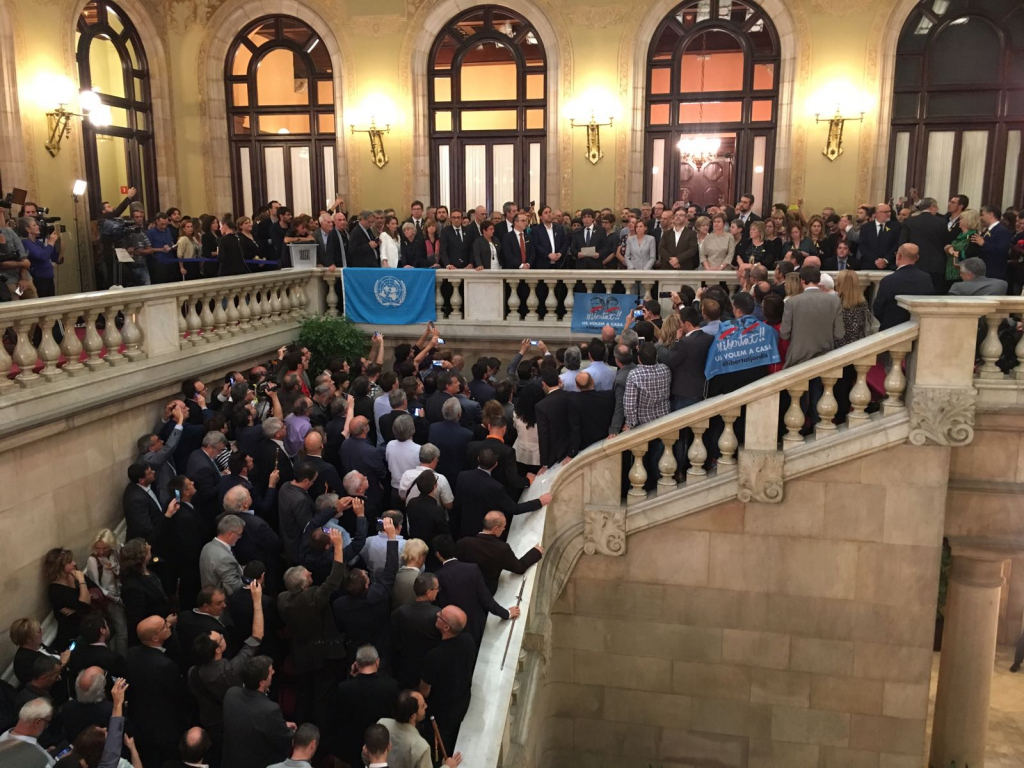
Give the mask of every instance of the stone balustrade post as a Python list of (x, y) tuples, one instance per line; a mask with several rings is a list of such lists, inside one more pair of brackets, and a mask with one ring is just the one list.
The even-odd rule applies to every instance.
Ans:
[(978, 320), (994, 310), (995, 299), (961, 299), (951, 301), (945, 297), (900, 297), (899, 302), (920, 324), (919, 336), (908, 369), (909, 390), (907, 400), (910, 416), (909, 441), (913, 444), (965, 445), (973, 440), (975, 405), (977, 392), (973, 385)]
[[(133, 304), (137, 309), (135, 322), (142, 335), (143, 349), (147, 357), (151, 358), (180, 351), (183, 346), (178, 333), (179, 321), (183, 321), (181, 298), (150, 299), (141, 305)], [(189, 313), (190, 317), (195, 315), (194, 310)]]

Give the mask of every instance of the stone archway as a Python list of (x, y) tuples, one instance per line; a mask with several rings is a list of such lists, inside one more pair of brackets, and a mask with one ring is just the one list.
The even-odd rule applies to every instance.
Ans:
[[(162, 207), (179, 203), (179, 195), (174, 124), (172, 118), (172, 105), (170, 91), (170, 67), (168, 51), (164, 41), (164, 20), (153, 17), (153, 6), (139, 0), (115, 0), (129, 17), (139, 33), (149, 66), (149, 74), (153, 112), (154, 149), (156, 158), (158, 195)], [(75, 56), (75, 34), (78, 20), (88, 0), (78, 0), (75, 4), (72, 20), (64, 30), (63, 39), (69, 62), (67, 69), (77, 82), (78, 71)]]
[(30, 168), (28, 163), (19, 103), (13, 22), (13, 14), (8, 10), (6, 0), (0, 0), (0, 143), (6, 148), (0, 157), (0, 173), (4, 178), (4, 191), (16, 186), (28, 189), (34, 188), (30, 175)]
[[(500, 0), (494, 4), (511, 9), (529, 19), (543, 42), (548, 61), (546, 84), (548, 137), (546, 175), (547, 205), (567, 205), (572, 198), (571, 129), (561, 114), (561, 97), (572, 91), (572, 53), (568, 30), (557, 13), (542, 0)], [(488, 3), (475, 0), (441, 0), (435, 3), (426, 3), (409, 21), (408, 28), (415, 31), (407, 34), (403, 42), (399, 58), (403, 94), (407, 94), (412, 102), (411, 152), (407, 152), (407, 174), (411, 181), (412, 198), (430, 200), (428, 107), (427, 94), (427, 69), (429, 52), (439, 32), (452, 17), (465, 10)]]
[[(208, 36), (200, 51), (198, 65), (204, 149), (207, 157), (229, 157), (226, 96), (224, 82), (224, 64), (231, 44), (240, 30), (251, 22), (268, 14), (266, 6), (241, 0), (231, 0), (218, 9), (207, 23)], [(273, 13), (294, 16), (301, 19), (315, 30), (330, 53), (334, 72), (334, 93), (336, 122), (336, 156), (335, 171), (338, 192), (345, 197), (349, 194), (349, 176), (343, 114), (343, 95), (346, 82), (345, 72), (348, 68), (333, 25), (316, 10), (306, 4), (289, 0), (274, 6)], [(221, 162), (211, 165), (206, 208), (219, 211), (233, 209), (231, 163)]]
[[(643, 196), (646, 83), (648, 48), (658, 26), (667, 15), (679, 4), (679, 0), (659, 0), (642, 15), (642, 20), (632, 38), (624, 37), (619, 52), (620, 96), (629, 115), (631, 127), (629, 131), (624, 131), (618, 149), (622, 157), (618, 164), (616, 179), (616, 205), (636, 204)], [(798, 56), (806, 53), (798, 48), (797, 21), (789, 7), (781, 0), (757, 0), (758, 4), (771, 19), (779, 36), (780, 52), (779, 90), (774, 169), (774, 189), (765, 191), (774, 200), (788, 200), (794, 188), (793, 170), (797, 163), (802, 167), (802, 158), (798, 158), (799, 146), (794, 152), (794, 117), (793, 100), (797, 71)]]

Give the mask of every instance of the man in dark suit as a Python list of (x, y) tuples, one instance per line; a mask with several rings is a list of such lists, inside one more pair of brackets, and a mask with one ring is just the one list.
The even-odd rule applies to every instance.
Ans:
[(332, 709), (333, 727), (330, 731), (337, 735), (338, 744), (333, 754), (352, 766), (360, 765), (366, 729), (381, 719), (393, 715), (396, 702), (401, 689), (397, 680), (389, 675), (380, 673), (380, 655), (373, 645), (364, 645), (355, 652), (354, 674), (338, 686), (336, 696), (337, 706)]
[(170, 529), (170, 503), (166, 511), (161, 507), (152, 484), (156, 476), (154, 470), (145, 463), (138, 462), (128, 466), (128, 476), (129, 482), (123, 494), (123, 510), (127, 526), (126, 539), (143, 538), (149, 542), (156, 556), (164, 549), (164, 542)]
[(265, 564), (269, 582), (276, 593), (280, 588), (280, 570), (279, 563), (283, 549), (283, 542), (277, 532), (263, 519), (254, 513), (250, 492), (242, 486), (237, 486), (228, 492), (224, 500), (224, 512), (241, 518), (245, 524), (242, 535), (233, 547), (232, 551), (239, 564), (243, 566), (255, 560)]
[(569, 449), (568, 456), (573, 457), (594, 443), (607, 438), (615, 408), (615, 398), (612, 390), (596, 391), (592, 377), (585, 371), (581, 371), (576, 376), (577, 393), (568, 398), (569, 426)]
[(210, 431), (203, 437), (202, 445), (189, 456), (185, 473), (193, 482), (196, 488), (195, 506), (212, 521), (220, 513), (219, 494), (219, 483), (221, 471), (214, 458), (229, 446), (224, 434), (218, 431)]
[(144, 765), (160, 765), (176, 756), (179, 737), (186, 724), (190, 707), (183, 682), (177, 664), (164, 653), (163, 645), (170, 638), (172, 630), (166, 619), (159, 616), (151, 616), (139, 622), (137, 629), (140, 645), (129, 648), (125, 666), (125, 677), (129, 684), (128, 699), (137, 746)]
[[(61, 734), (71, 744), (88, 726), (107, 727), (112, 713), (113, 704), (105, 695), (106, 676), (103, 668), (95, 665), (90, 665), (72, 675), (65, 673), (75, 684), (75, 696), (60, 707), (58, 718)], [(47, 738), (41, 734), (44, 742)], [(123, 676), (119, 673), (117, 677)]]
[(221, 475), (218, 481), (218, 490), (222, 507), (223, 500), (229, 490), (234, 487), (241, 486), (250, 492), (251, 508), (256, 514), (265, 519), (270, 519), (277, 507), (277, 487), (281, 473), (279, 469), (271, 471), (267, 479), (267, 491), (265, 495), (260, 494), (250, 480), (255, 464), (251, 456), (239, 450), (231, 454), (228, 464), (229, 475)]
[(380, 510), (384, 492), (384, 483), (387, 473), (387, 469), (380, 451), (368, 441), (369, 423), (365, 417), (359, 416), (351, 421), (349, 438), (343, 444), (341, 450), (341, 459), (345, 475), (354, 470), (364, 475), (368, 483), (366, 494), (367, 501), (374, 513)]
[(569, 455), (570, 434), (569, 411), (569, 401), (573, 395), (563, 390), (561, 381), (554, 369), (545, 369), (542, 374), (542, 384), (546, 396), (536, 405), (537, 427), (541, 465), (549, 467), (555, 466)]
[(324, 459), (323, 455), (324, 438), (319, 432), (311, 430), (305, 435), (304, 442), (305, 461), (312, 463), (317, 472), (317, 477), (309, 492), (314, 500), (324, 493), (329, 492), (343, 494), (344, 490), (341, 476), (333, 465)]
[(428, 435), (429, 442), (439, 450), (440, 454), (436, 471), (444, 476), (453, 488), (460, 473), (466, 467), (467, 448), (473, 437), (473, 432), (459, 423), (462, 412), (461, 404), (454, 398), (449, 398), (442, 408), (443, 420), (431, 425)]
[(439, 255), (441, 267), (445, 269), (461, 269), (472, 266), (471, 249), (470, 239), (463, 227), (462, 212), (458, 209), (452, 209), (450, 217), (451, 225), (440, 232)]
[(873, 220), (864, 223), (859, 230), (858, 258), (863, 269), (892, 269), (900, 236), (900, 224), (891, 220), (892, 206), (883, 202), (876, 206)]
[(354, 267), (372, 268), (382, 266), (379, 251), (379, 241), (372, 227), (373, 211), (364, 210), (359, 215), (359, 221), (350, 234), (347, 255), (347, 266)]
[(488, 612), (504, 620), (518, 616), (520, 610), (516, 607), (506, 609), (498, 604), (488, 590), (479, 567), (474, 564), (461, 562), (457, 559), (456, 546), (450, 536), (436, 536), (433, 545), (436, 555), (443, 564), (436, 573), (439, 586), (437, 602), (441, 607), (456, 606), (466, 614), (466, 632), (473, 638), (474, 646), (479, 649)]
[(414, 200), (410, 206), (410, 216), (406, 218), (403, 224), (408, 222), (413, 223), (416, 228), (418, 238), (422, 236), (422, 229), (425, 222), (424, 213), (424, 207), (422, 201), (418, 200)]
[(385, 445), (394, 439), (393, 425), (396, 419), (403, 414), (412, 415), (415, 429), (413, 439), (417, 444), (422, 445), (428, 441), (429, 429), (430, 425), (425, 416), (410, 413), (408, 395), (404, 389), (397, 387), (384, 396), (388, 397), (392, 410), (379, 419), (379, 441)]
[(540, 212), (540, 223), (531, 228), (531, 237), (534, 255), (533, 260), (534, 268), (541, 269), (560, 269), (565, 267), (570, 246), (569, 239), (561, 224), (553, 221), (553, 213), (550, 206), (543, 206)]
[[(602, 268), (600, 253), (605, 249), (607, 237), (602, 227), (598, 226), (595, 220), (595, 212), (588, 208), (582, 211), (583, 228), (573, 233), (570, 251), (575, 269), (598, 269)], [(580, 256), (584, 248), (595, 248), (592, 256)]]
[(326, 267), (334, 265), (334, 255), (331, 249), (336, 248), (336, 239), (332, 237), (334, 226), (331, 214), (324, 213), (319, 216), (318, 221), (319, 226), (313, 230), (313, 237), (317, 247), (317, 265)]
[(471, 369), (472, 377), (468, 384), (468, 388), (472, 399), (481, 405), (485, 404), (490, 400), (495, 399), (495, 388), (487, 381), (488, 367), (487, 360), (482, 358), (472, 365)]
[(688, 226), (685, 209), (680, 207), (673, 212), (672, 227), (663, 233), (658, 244), (658, 259), (655, 264), (656, 269), (696, 269), (699, 262), (697, 237), (692, 227)]
[(910, 319), (910, 313), (898, 305), (896, 297), (900, 295), (912, 295), (923, 296), (932, 295), (934, 287), (929, 276), (916, 266), (918, 255), (917, 247), (909, 242), (899, 247), (896, 256), (896, 272), (885, 277), (879, 284), (873, 307), (873, 313), (880, 323), (879, 331), (886, 330)]
[(73, 682), (80, 672), (90, 667), (99, 667), (107, 671), (113, 677), (123, 676), (125, 660), (123, 656), (108, 647), (111, 632), (106, 620), (101, 613), (95, 612), (83, 617), (80, 626), (79, 639), (75, 649), (71, 653), (63, 675)]
[[(215, 631), (224, 635), (226, 640), (233, 639), (229, 629), (225, 624), (226, 596), (223, 591), (215, 587), (203, 587), (195, 598), (195, 608), (180, 613), (176, 629), (181, 651), (180, 664), (184, 672), (196, 662), (193, 655), (193, 646), (195, 638)], [(228, 645), (235, 645), (232, 641)]]
[(196, 766), (208, 764), (207, 758), (212, 747), (212, 740), (205, 730), (198, 726), (191, 728), (182, 735), (179, 745), (180, 759), (166, 762), (161, 768), (189, 768)]
[(507, 422), (504, 417), (496, 416), (489, 422), (487, 437), (483, 440), (471, 442), (467, 449), (467, 466), (472, 467), (477, 465), (480, 452), (486, 448), (493, 450), (498, 458), (498, 464), (492, 476), (500, 482), (511, 498), (517, 499), (525, 488), (529, 487), (529, 481), (520, 475), (518, 471), (515, 451), (513, 447), (506, 444), (505, 439), (507, 428)]
[(972, 236), (971, 242), (980, 247), (980, 257), (985, 263), (987, 276), (994, 279), (1006, 280), (1008, 276), (1008, 263), (1011, 235), (1007, 227), (1001, 223), (1002, 212), (996, 207), (985, 205), (980, 210), (981, 221), (987, 228)]
[(500, 242), (501, 246), (502, 269), (530, 269), (535, 267), (535, 256), (530, 236), (525, 232), (528, 220), (525, 213), (518, 213), (515, 217), (512, 231), (501, 236)]
[(507, 235), (513, 232), (516, 218), (519, 212), (516, 204), (512, 202), (504, 202), (502, 209), (504, 219), (496, 225), (494, 237), (499, 241)]
[(439, 590), (438, 578), (430, 571), (418, 574), (413, 585), (415, 601), (396, 609), (391, 616), (391, 638), (394, 657), (394, 672), (402, 687), (415, 688), (421, 676), (422, 664), (426, 654), (440, 642), (440, 632), (436, 626), (436, 618), (440, 608), (435, 603)]
[(510, 525), (513, 515), (535, 511), (550, 502), (551, 494), (543, 494), (538, 499), (522, 502), (517, 502), (509, 496), (502, 485), (492, 474), (497, 466), (497, 454), (490, 448), (484, 448), (478, 455), (478, 467), (461, 472), (456, 483), (455, 502), (462, 536), (472, 536), (480, 530), (486, 513), (493, 510), (500, 510), (505, 514)]
[(856, 270), (860, 269), (859, 259), (857, 255), (851, 251), (850, 241), (846, 240), (836, 240), (833, 253), (822, 258), (822, 271), (829, 271)]
[(751, 222), (761, 221), (761, 217), (752, 211), (752, 207), (755, 202), (755, 196), (751, 193), (744, 193), (740, 198), (736, 207), (736, 219), (742, 224), (745, 239), (749, 236), (749, 226)]
[(680, 309), (683, 335), (671, 347), (667, 363), (672, 373), (671, 404), (672, 410), (678, 410), (699, 402), (705, 397), (706, 383), (704, 373), (708, 352), (714, 340), (714, 336), (701, 331), (701, 315), (693, 306)]
[(314, 503), (308, 492), (317, 478), (315, 466), (311, 463), (303, 460), (296, 465), (295, 478), (282, 486), (279, 501), (279, 528), (283, 544), (285, 558), (290, 565), (298, 562), (298, 543), (306, 525), (315, 513)]
[(425, 414), (428, 421), (432, 424), (443, 421), (442, 409), (445, 402), (450, 399), (455, 397), (461, 390), (457, 372), (453, 370), (444, 370), (437, 377), (437, 390), (426, 400)]
[(222, 768), (264, 768), (273, 763), (285, 760), (290, 754), (294, 727), (285, 721), (279, 706), (267, 696), (274, 672), (272, 660), (266, 656), (257, 656), (246, 661), (241, 670), (242, 687), (230, 687), (224, 697), (224, 747)]
[(200, 577), (199, 564), (203, 548), (213, 535), (215, 530), (211, 525), (211, 521), (196, 510), (192, 503), (195, 492), (195, 487), (191, 480), (184, 475), (177, 475), (168, 485), (169, 494), (173, 497), (180, 495), (180, 506), (171, 520), (169, 539), (170, 546), (165, 556), (178, 580), (179, 607), (183, 610), (191, 609), (194, 605), (194, 600), (202, 585)]
[(171, 401), (164, 409), (165, 420), (158, 428), (157, 433), (145, 435), (139, 438), (137, 445), (139, 452), (139, 459), (153, 467), (156, 474), (155, 489), (160, 505), (164, 508), (169, 500), (166, 489), (168, 482), (177, 472), (173, 457), (179, 442), (183, 435), (183, 424), (187, 409), (178, 401)]
[(530, 567), (539, 561), (543, 554), (543, 549), (538, 543), (521, 557), (517, 557), (511, 547), (504, 539), (506, 519), (502, 513), (495, 511), (487, 513), (484, 518), (482, 531), (473, 536), (462, 537), (456, 544), (456, 551), (459, 561), (478, 565), (482, 573), (485, 585), (492, 596), (496, 593), (501, 572), (507, 571), (521, 576)]
[(946, 221), (938, 213), (938, 202), (933, 198), (923, 198), (918, 205), (919, 212), (912, 216), (903, 223), (900, 232), (900, 244), (911, 243), (918, 246), (919, 252), (918, 268), (927, 273), (932, 281), (935, 295), (941, 295), (948, 292), (948, 283), (945, 277), (946, 259), (944, 248), (949, 239)]

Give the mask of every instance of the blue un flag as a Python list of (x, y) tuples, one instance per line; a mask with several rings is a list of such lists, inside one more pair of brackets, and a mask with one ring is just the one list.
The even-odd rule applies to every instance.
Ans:
[(435, 271), (428, 269), (402, 269), (346, 268), (343, 270), (345, 315), (354, 322), (377, 325), (405, 325), (422, 323), (436, 320), (435, 293)]

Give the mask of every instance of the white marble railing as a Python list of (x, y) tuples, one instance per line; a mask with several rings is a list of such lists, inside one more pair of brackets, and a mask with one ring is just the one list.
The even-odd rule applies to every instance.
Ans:
[[(974, 364), (979, 317), (1001, 317), (1024, 309), (1020, 299), (905, 298), (899, 302), (911, 312), (912, 320), (766, 378), (732, 393), (712, 398), (590, 447), (567, 464), (545, 474), (526, 493), (552, 492), (554, 499), (543, 511), (515, 517), (508, 541), (518, 553), (540, 542), (546, 547), (545, 559), (523, 577), (503, 575), (496, 598), (505, 605), (512, 604), (525, 578), (522, 615), (514, 628), (491, 617), (478, 660), (471, 706), (457, 746), (472, 765), (535, 764), (540, 727), (532, 704), (538, 695), (550, 646), (550, 610), (582, 553), (612, 557), (624, 555), (631, 534), (731, 499), (776, 503), (784, 501), (786, 479), (828, 467), (898, 443), (964, 445), (973, 439), (974, 411), (985, 379), (975, 379)], [(817, 423), (808, 431), (805, 410), (798, 404), (813, 382), (822, 392), (816, 406)], [(849, 380), (849, 413), (839, 414), (834, 387), (845, 374)], [(674, 449), (683, 435), (691, 440), (685, 453), (690, 466), (681, 473)], [(707, 434), (714, 423), (717, 463), (709, 465)], [(1000, 383), (1024, 394), (1024, 381), (999, 373)], [(877, 365), (881, 387), (885, 392), (871, 392), (867, 376)], [(659, 462), (647, 467), (643, 459), (652, 448), (662, 449)], [(745, 422), (742, 440), (734, 427), (741, 414)], [(509, 649), (504, 670), (500, 663), (508, 639)], [(987, 358), (996, 354), (990, 339)]]
[(153, 357), (196, 348), (276, 327), (293, 326), (308, 312), (319, 308), (319, 281), (311, 272), (287, 271), (88, 293), (0, 304), (0, 333), (13, 333), (17, 339), (11, 354), (0, 343), (0, 401), (21, 389), (33, 389), (68, 378), (83, 377), (110, 369), (127, 367)]

